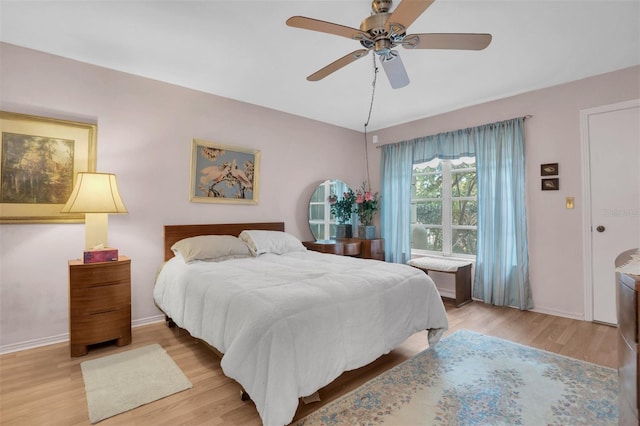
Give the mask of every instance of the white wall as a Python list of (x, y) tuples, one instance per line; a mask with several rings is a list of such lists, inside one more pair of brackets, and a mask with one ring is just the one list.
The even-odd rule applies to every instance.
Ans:
[[(109, 244), (132, 259), (132, 313), (135, 324), (160, 315), (152, 300), (153, 278), (163, 258), (162, 225), (185, 223), (228, 223), (262, 221), (284, 221), (288, 231), (304, 240), (312, 238), (307, 222), (307, 203), (316, 186), (326, 178), (338, 178), (357, 188), (364, 178), (364, 150), (361, 133), (267, 109), (2, 43), (0, 51), (0, 106), (2, 110), (94, 123), (98, 126), (97, 170), (117, 174), (121, 195), (130, 213), (123, 215), (109, 215)], [(17, 349), (27, 342), (38, 344), (65, 338), (68, 331), (68, 260), (80, 257), (84, 246), (84, 224), (40, 224), (30, 225), (2, 224), (0, 228), (0, 350)], [(188, 195), (192, 138), (261, 150), (260, 192), (258, 205), (239, 205), (190, 203)]]
[[(640, 98), (640, 66), (622, 70), (462, 109), (375, 132), (378, 136), (380, 145), (498, 121), (531, 114), (532, 118), (525, 121), (528, 238), (530, 261), (530, 276), (535, 310), (578, 319), (584, 319), (583, 235), (582, 164), (579, 111), (587, 108)], [(560, 191), (540, 191), (540, 164), (559, 162)], [(565, 208), (566, 196), (575, 196), (575, 207), (572, 211)], [(372, 149), (371, 161), (380, 164), (380, 149)], [(374, 182), (379, 181), (379, 167), (371, 177)]]
[[(134, 324), (143, 322), (160, 314), (153, 304), (151, 295), (155, 273), (162, 260), (162, 228), (163, 224), (266, 221), (286, 221), (286, 229), (304, 240), (312, 237), (306, 223), (308, 198), (320, 181), (330, 177), (340, 178), (357, 189), (365, 178), (362, 134), (279, 112), (5, 44), (0, 44), (0, 109), (98, 124), (98, 171), (116, 172), (129, 215), (110, 215), (109, 243), (132, 258), (133, 312)], [(476, 106), (375, 132), (384, 144), (529, 114), (534, 117), (526, 122), (528, 205), (531, 279), (536, 310), (582, 319), (583, 313), (581, 162), (578, 110), (640, 97), (640, 67), (636, 67)], [(68, 331), (67, 260), (80, 257), (84, 243), (84, 224), (0, 225), (0, 351), (64, 339)], [(191, 141), (194, 137), (262, 151), (260, 201), (257, 206), (188, 203), (188, 190)], [(540, 191), (539, 165), (548, 162), (560, 162), (560, 192)], [(380, 150), (369, 147), (372, 189), (378, 190)], [(576, 196), (576, 209), (564, 209), (564, 196)]]

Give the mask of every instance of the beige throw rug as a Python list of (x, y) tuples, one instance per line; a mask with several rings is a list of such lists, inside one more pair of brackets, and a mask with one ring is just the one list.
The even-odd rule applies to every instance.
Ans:
[(159, 344), (154, 344), (137, 349), (88, 361), (82, 362), (81, 367), (85, 386), (90, 422), (96, 423), (107, 418), (173, 394), (192, 387), (191, 383), (172, 359)]

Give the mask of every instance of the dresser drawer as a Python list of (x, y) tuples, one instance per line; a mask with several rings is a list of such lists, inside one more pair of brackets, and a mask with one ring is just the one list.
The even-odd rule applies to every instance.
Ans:
[(122, 262), (112, 263), (106, 262), (104, 263), (83, 265), (79, 267), (75, 267), (70, 270), (70, 280), (74, 288), (98, 286), (109, 284), (125, 283), (130, 281), (130, 262)]
[(107, 285), (72, 289), (70, 297), (70, 311), (71, 315), (79, 315), (92, 314), (120, 309), (129, 306), (130, 302), (130, 286), (128, 282), (123, 284)]
[(623, 283), (619, 281), (618, 284), (618, 315), (619, 331), (621, 334), (628, 342), (638, 344), (638, 322), (637, 309), (638, 303), (637, 296), (637, 292), (627, 286)]
[(78, 316), (73, 318), (70, 329), (70, 337), (74, 344), (93, 344), (126, 337), (130, 340), (131, 330), (131, 310), (129, 305), (126, 308), (113, 311), (89, 315)]

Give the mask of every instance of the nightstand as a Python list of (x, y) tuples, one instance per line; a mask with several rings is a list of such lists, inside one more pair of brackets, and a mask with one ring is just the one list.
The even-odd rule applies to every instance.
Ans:
[(308, 241), (303, 242), (303, 244), (307, 249), (323, 253), (347, 256), (356, 256), (360, 254), (360, 242), (343, 239), (336, 240), (330, 240)]
[(370, 259), (385, 261), (384, 244), (384, 239), (378, 238), (375, 239), (360, 239), (361, 247), (361, 251), (359, 257)]
[(84, 264), (81, 260), (69, 260), (69, 306), (70, 352), (71, 356), (75, 357), (87, 354), (89, 345), (115, 340), (118, 346), (123, 346), (131, 343), (131, 297), (130, 258), (121, 255), (116, 261)]
[(302, 242), (307, 249), (324, 253), (348, 256), (353, 256), (368, 259), (380, 260), (384, 261), (385, 257), (384, 252), (384, 239), (368, 239), (349, 238), (345, 239), (310, 241)]

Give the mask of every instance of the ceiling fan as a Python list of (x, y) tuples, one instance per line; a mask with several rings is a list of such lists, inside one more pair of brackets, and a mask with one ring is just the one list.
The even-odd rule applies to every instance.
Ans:
[(402, 0), (391, 14), (390, 11), (393, 1), (373, 0), (371, 5), (373, 13), (361, 22), (359, 29), (301, 16), (294, 16), (285, 21), (288, 26), (342, 36), (359, 41), (363, 48), (354, 51), (333, 62), (307, 77), (308, 81), (318, 81), (349, 64), (365, 56), (372, 50), (377, 54), (393, 89), (402, 88), (409, 84), (409, 78), (397, 50), (391, 50), (399, 44), (407, 49), (439, 49), (482, 50), (488, 46), (492, 38), (491, 34), (461, 33), (441, 33), (407, 34), (406, 30), (435, 0)]

